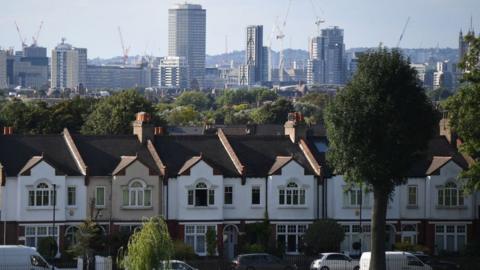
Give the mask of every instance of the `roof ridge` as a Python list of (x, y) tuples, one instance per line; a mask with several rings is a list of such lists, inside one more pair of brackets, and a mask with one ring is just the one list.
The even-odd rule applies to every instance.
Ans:
[(63, 133), (63, 137), (71, 154), (72, 154), (74, 159), (77, 166), (80, 170), (82, 174), (86, 176), (88, 172), (87, 167), (75, 143), (72, 136), (67, 128), (64, 128)]
[(167, 167), (165, 166), (157, 152), (156, 148), (155, 147), (150, 139), (148, 139), (147, 142), (147, 149), (155, 162), (160, 172), (163, 176), (166, 176), (167, 171)]
[(321, 176), (322, 174), (322, 167), (315, 158), (309, 147), (303, 138), (301, 138), (298, 144), (300, 146), (299, 147), (307, 159), (317, 176)]
[(219, 128), (217, 133), (218, 137), (224, 148), (234, 165), (240, 175), (244, 176), (245, 174), (245, 166), (243, 165), (238, 157), (235, 152), (228, 139), (221, 128)]

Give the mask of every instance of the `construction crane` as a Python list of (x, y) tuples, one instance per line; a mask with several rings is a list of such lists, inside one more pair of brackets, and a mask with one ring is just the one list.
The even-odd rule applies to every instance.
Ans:
[(128, 56), (130, 48), (131, 47), (126, 47), (124, 41), (120, 26), (119, 25), (118, 30), (121, 43), (123, 59), (123, 64), (126, 65), (128, 61)]
[(32, 44), (33, 46), (37, 46), (39, 36), (42, 29), (43, 24), (43, 20), (42, 22), (41, 20), (40, 25), (35, 35), (35, 36), (32, 37)]
[(403, 28), (402, 32), (396, 45), (396, 48), (399, 48), (401, 42), (403, 38), (405, 33), (410, 20), (410, 17), (408, 17), (406, 22)]
[(280, 40), (280, 46), (279, 75), (279, 79), (280, 81), (284, 81), (284, 71), (285, 67), (284, 50), (284, 43), (283, 43), (285, 36), (284, 32), (289, 14), (292, 2), (292, 0), (289, 0), (289, 1), (286, 14), (282, 23), (280, 27), (277, 23), (276, 28), (277, 32), (276, 37), (277, 40)]
[(20, 39), (22, 47), (22, 49), (26, 47), (27, 47), (26, 40), (27, 39), (24, 39), (21, 33), (21, 31), (17, 23), (16, 22), (15, 20), (14, 24), (15, 22), (16, 29)]
[(310, 0), (310, 1), (315, 18), (315, 24), (317, 28), (317, 35), (320, 36), (321, 32), (321, 24), (326, 22), (326, 21), (319, 16), (318, 15), (317, 10), (313, 1), (314, 0)]

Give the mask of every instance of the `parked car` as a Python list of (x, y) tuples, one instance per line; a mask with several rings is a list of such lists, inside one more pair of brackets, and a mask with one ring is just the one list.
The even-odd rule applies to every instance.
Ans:
[(428, 255), (423, 253), (412, 253), (423, 262), (431, 266), (433, 270), (456, 270), (460, 269), (460, 265), (454, 262), (443, 260), (439, 260)]
[(232, 262), (232, 269), (239, 270), (261, 270), (265, 269), (272, 270), (297, 270), (297, 266), (293, 264), (289, 264), (283, 260), (279, 258), (269, 254), (263, 253), (255, 253), (253, 254), (242, 254), (237, 256)]
[(339, 253), (321, 253), (318, 258), (313, 261), (310, 266), (310, 270), (359, 270), (359, 262), (346, 255)]
[(33, 270), (39, 270), (52, 269), (52, 268), (41, 255), (37, 252), (35, 248), (19, 245), (6, 245), (4, 246), (0, 246), (0, 269), (22, 270), (26, 269)]
[[(386, 257), (386, 268), (390, 270), (433, 270), (429, 265), (422, 262), (421, 260), (411, 253), (407, 252), (395, 251), (388, 251), (385, 253)], [(361, 254), (360, 263), (360, 270), (369, 270), (370, 266), (371, 252), (365, 252)]]
[(171, 260), (169, 261), (162, 261), (162, 263), (163, 269), (170, 270), (199, 270), (189, 265), (185, 262), (177, 260)]

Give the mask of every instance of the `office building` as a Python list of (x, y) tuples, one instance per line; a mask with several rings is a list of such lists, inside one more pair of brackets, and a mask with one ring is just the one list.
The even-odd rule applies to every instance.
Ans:
[(145, 66), (121, 66), (115, 65), (105, 66), (87, 65), (87, 73), (86, 88), (91, 89), (107, 89), (118, 90), (139, 87), (150, 87), (151, 77), (151, 73), (149, 68)]
[(41, 47), (34, 45), (30, 45), (32, 46), (25, 47), (21, 57), (15, 57), (14, 68), (14, 80), (10, 83), (12, 87), (20, 86), (23, 88), (46, 89), (48, 88), (48, 67), (47, 48)]
[(56, 89), (78, 89), (85, 86), (87, 75), (87, 49), (83, 48), (75, 48), (71, 45), (66, 43), (64, 38), (62, 41), (52, 52), (51, 71), (51, 88)]
[(189, 79), (187, 87), (198, 88), (203, 87), (205, 71), (206, 37), (206, 10), (202, 9), (201, 5), (188, 4), (178, 4), (169, 9), (169, 18), (168, 55), (176, 57), (184, 57), (188, 66), (188, 77)]
[(160, 81), (159, 87), (163, 88), (184, 89), (189, 88), (189, 66), (185, 57), (169, 56), (161, 60), (159, 68), (159, 75)]
[(245, 52), (246, 66), (242, 70), (247, 73), (242, 75), (243, 80), (241, 84), (248, 85), (260, 84), (264, 79), (264, 70), (265, 68), (264, 63), (265, 56), (264, 58), (263, 35), (263, 25), (252, 25), (247, 27), (246, 32), (246, 48)]
[(0, 89), (5, 89), (8, 87), (7, 74), (7, 51), (0, 50)]

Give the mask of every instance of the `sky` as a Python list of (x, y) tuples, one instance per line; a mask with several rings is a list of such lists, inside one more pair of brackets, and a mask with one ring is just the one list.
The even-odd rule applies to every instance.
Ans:
[[(344, 29), (346, 47), (376, 47), (380, 42), (389, 47), (396, 46), (408, 17), (411, 17), (400, 46), (405, 48), (442, 47), (458, 48), (458, 33), (460, 29), (468, 29), (473, 14), (473, 27), (480, 31), (480, 0), (234, 0), (192, 0), (188, 3), (201, 4), (207, 11), (207, 54), (218, 54), (226, 51), (241, 50), (245, 47), (245, 26), (255, 24), (264, 25), (264, 44), (278, 50), (281, 46), (272, 33), (276, 22), (281, 26), (285, 20), (284, 32), (286, 36), (283, 43), (284, 48), (307, 49), (309, 37), (317, 34), (316, 17), (326, 20), (322, 27), (337, 26)], [(168, 8), (183, 0), (1, 0), (0, 29), (0, 47), (6, 48), (11, 47), (20, 48), (20, 40), (14, 24), (16, 20), (20, 28), (23, 36), (28, 38), (28, 44), (37, 31), (41, 21), (44, 22), (38, 41), (39, 45), (47, 47), (49, 52), (64, 36), (68, 42), (76, 47), (88, 48), (88, 58), (100, 57), (105, 58), (121, 55), (122, 51), (117, 27), (121, 27), (126, 45), (131, 46), (130, 55), (152, 54), (156, 56), (163, 56), (167, 54), (168, 39)], [(289, 14), (286, 18), (289, 1), (291, 1)]]

